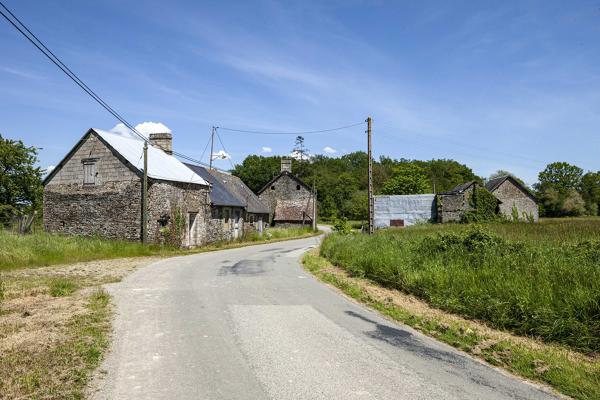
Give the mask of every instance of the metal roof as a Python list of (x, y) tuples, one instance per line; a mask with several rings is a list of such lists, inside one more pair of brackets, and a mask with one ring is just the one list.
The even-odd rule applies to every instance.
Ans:
[[(163, 180), (204, 185), (210, 185), (207, 181), (185, 166), (180, 160), (149, 144), (148, 149), (148, 177), (156, 179)], [(93, 131), (111, 147), (130, 163), (134, 167), (140, 171), (143, 171), (143, 151), (144, 141), (128, 137), (94, 128)]]
[(185, 163), (184, 165), (202, 178), (211, 183), (212, 187), (210, 193), (211, 204), (219, 206), (225, 206), (246, 207), (245, 203), (233, 193), (230, 190), (218, 177), (213, 175), (207, 168), (197, 165)]
[(458, 194), (462, 193), (470, 187), (471, 185), (476, 184), (476, 181), (471, 181), (458, 185), (454, 188), (452, 190), (440, 193), (441, 194)]

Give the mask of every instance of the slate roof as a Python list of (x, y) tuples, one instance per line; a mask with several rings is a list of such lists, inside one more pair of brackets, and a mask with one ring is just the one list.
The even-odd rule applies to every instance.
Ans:
[[(118, 134), (93, 128), (88, 131), (63, 159), (53, 171), (44, 179), (44, 183), (50, 181), (55, 174), (61, 169), (64, 164), (70, 157), (84, 142), (90, 134), (94, 134), (98, 137), (131, 168), (139, 174), (143, 172), (144, 161), (143, 158), (143, 151), (144, 141), (130, 137), (126, 137)], [(160, 180), (197, 184), (207, 186), (210, 184), (204, 179), (188, 169), (180, 160), (149, 144), (148, 149), (148, 177)]]
[(213, 169), (208, 172), (229, 190), (228, 191), (238, 198), (243, 204), (247, 212), (259, 214), (269, 214), (270, 210), (262, 203), (254, 192), (238, 177), (225, 172)]
[(458, 185), (454, 188), (452, 190), (441, 193), (439, 194), (458, 194), (462, 193), (468, 189), (471, 185), (476, 184), (476, 181), (471, 181)]
[(306, 204), (299, 203), (295, 200), (286, 200), (278, 199), (276, 204), (274, 217), (274, 221), (302, 221), (304, 212), (308, 213), (304, 215), (305, 221), (309, 222), (313, 220), (309, 214), (312, 209), (310, 208), (307, 210)]
[(206, 168), (202, 166), (186, 163), (184, 165), (207, 181), (211, 183), (212, 187), (210, 193), (210, 197), (212, 205), (221, 206), (245, 207), (245, 202), (229, 190), (229, 188), (222, 181), (219, 177), (215, 176)]
[(519, 188), (535, 201), (536, 199), (535, 195), (525, 186), (513, 177), (509, 175), (505, 175), (497, 178), (492, 179), (485, 183), (485, 188), (489, 191), (493, 193), (504, 181), (508, 180), (512, 182), (516, 186)]

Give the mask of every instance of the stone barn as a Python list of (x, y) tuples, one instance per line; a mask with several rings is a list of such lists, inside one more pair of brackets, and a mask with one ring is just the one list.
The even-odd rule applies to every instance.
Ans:
[[(143, 141), (96, 129), (89, 129), (52, 172), (44, 180), (44, 225), (48, 232), (69, 235), (98, 236), (111, 239), (140, 240), (142, 233), (142, 188), (143, 166)], [(152, 146), (148, 146), (148, 242), (158, 243), (169, 240), (173, 244), (193, 247), (220, 239), (208, 229), (211, 216), (210, 201), (210, 184), (171, 155), (172, 137), (169, 133), (149, 135)]]
[(470, 207), (469, 199), (473, 192), (475, 187), (478, 183), (474, 181), (471, 181), (457, 186), (453, 189), (449, 191), (440, 193), (437, 196), (437, 211), (438, 222), (443, 223), (460, 221), (465, 211), (467, 211)]
[(304, 226), (310, 226), (313, 222), (313, 217), (316, 213), (315, 201), (311, 188), (298, 178), (291, 173), (291, 159), (281, 159), (281, 172), (270, 181), (257, 193), (260, 200), (267, 208), (272, 216), (272, 224), (278, 226), (291, 226), (295, 227)]
[(509, 219), (513, 219), (513, 211), (518, 217), (518, 219), (526, 221), (531, 220), (537, 222), (539, 219), (539, 212), (535, 197), (530, 190), (513, 177), (509, 175), (490, 180), (485, 184), (485, 188), (493, 194), (499, 201), (499, 212)]

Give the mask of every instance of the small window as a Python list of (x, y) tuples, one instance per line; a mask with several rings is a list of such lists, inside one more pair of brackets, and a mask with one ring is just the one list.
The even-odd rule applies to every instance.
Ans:
[(230, 210), (229, 209), (225, 209), (223, 213), (224, 215), (224, 221), (225, 223), (229, 223), (230, 214)]
[(296, 188), (296, 190), (300, 190), (300, 185), (297, 185)]
[(84, 185), (94, 185), (96, 182), (96, 178), (97, 174), (96, 169), (96, 162), (91, 160), (87, 161), (83, 161), (84, 177)]
[(254, 215), (250, 215), (249, 220), (250, 223), (254, 223)]
[(271, 190), (275, 190), (275, 186), (271, 186)]

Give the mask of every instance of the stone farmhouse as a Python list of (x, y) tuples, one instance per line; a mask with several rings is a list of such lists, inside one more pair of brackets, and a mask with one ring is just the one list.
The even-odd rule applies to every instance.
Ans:
[(281, 159), (281, 172), (270, 181), (258, 192), (258, 196), (261, 202), (266, 205), (269, 211), (273, 217), (271, 223), (272, 225), (297, 227), (302, 226), (311, 226), (316, 214), (315, 197), (310, 187), (296, 176), (292, 174), (291, 167), (291, 159)]
[[(89, 129), (52, 172), (44, 180), (44, 224), (47, 232), (69, 235), (96, 235), (106, 238), (128, 240), (140, 240), (142, 233), (142, 205), (143, 141), (96, 129)], [(148, 242), (159, 243), (169, 240), (173, 244), (188, 247), (200, 246), (212, 242), (231, 239), (243, 233), (243, 219), (247, 205), (238, 197), (228, 205), (229, 213), (214, 211), (211, 204), (213, 197), (218, 198), (217, 193), (213, 194), (214, 180), (209, 180), (195, 172), (172, 155), (172, 135), (168, 133), (151, 134), (149, 140), (152, 145), (148, 147)]]
[(185, 163), (188, 168), (211, 184), (210, 199), (211, 213), (208, 221), (209, 229), (214, 237), (219, 237), (223, 240), (230, 240), (238, 238), (246, 233), (255, 232), (262, 233), (268, 224), (269, 218), (269, 211), (266, 206), (262, 204), (256, 195), (239, 178), (228, 173), (192, 164)]
[[(513, 209), (517, 213), (519, 220), (532, 220), (537, 222), (539, 218), (539, 214), (535, 196), (531, 193), (529, 189), (511, 176), (507, 175), (489, 181), (483, 186), (495, 196), (498, 202), (498, 213), (509, 219), (513, 219)], [(459, 185), (450, 191), (437, 194), (438, 220), (440, 223), (459, 221), (465, 211), (470, 208), (470, 204), (469, 199), (478, 183), (473, 181)]]

